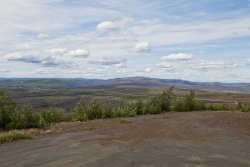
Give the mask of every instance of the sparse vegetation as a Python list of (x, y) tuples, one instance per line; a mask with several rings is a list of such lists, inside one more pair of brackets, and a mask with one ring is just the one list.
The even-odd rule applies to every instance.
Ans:
[(195, 93), (194, 91), (190, 91), (189, 94), (188, 94), (183, 98), (176, 100), (174, 104), (174, 111), (200, 111), (207, 110), (207, 106), (206, 108), (205, 103), (197, 101), (196, 99), (195, 101)]
[(133, 122), (126, 120), (123, 119), (119, 121), (121, 124), (131, 124)]
[(5, 130), (17, 129), (38, 128), (43, 128), (48, 125), (52, 123), (55, 123), (68, 120), (71, 120), (71, 117), (63, 111), (56, 108), (52, 108), (40, 111), (36, 111), (29, 105), (27, 105), (21, 108), (18, 108), (15, 102), (9, 98), (5, 92), (4, 91), (0, 91), (0, 129)]
[(16, 131), (12, 131), (2, 132), (0, 134), (0, 144), (4, 143), (11, 142), (21, 139), (31, 139), (32, 137), (32, 135), (27, 132), (25, 132), (14, 130)]
[(237, 107), (240, 111), (245, 112), (246, 112), (250, 111), (250, 105), (243, 102), (237, 102)]
[(39, 111), (35, 111), (31, 106), (27, 105), (21, 108), (19, 108), (15, 102), (10, 98), (8, 96), (4, 91), (0, 91), (0, 129), (3, 130), (19, 129), (36, 128), (43, 128), (53, 123), (65, 121), (84, 121), (96, 119), (102, 119), (120, 117), (132, 117), (137, 115), (156, 114), (164, 112), (177, 111), (192, 111), (215, 110), (238, 110), (244, 112), (250, 111), (250, 105), (242, 102), (238, 102), (237, 105), (231, 105), (227, 104), (215, 105), (211, 104), (209, 105), (204, 102), (199, 101), (195, 99), (195, 92), (191, 91), (182, 98), (176, 98), (174, 91), (174, 86), (167, 89), (160, 94), (154, 96), (146, 100), (139, 99), (132, 102), (122, 103), (118, 105), (112, 105), (111, 103), (107, 103), (103, 104), (96, 100), (85, 99), (83, 96), (75, 106), (74, 111), (70, 113), (68, 113), (61, 109), (55, 108), (44, 109)]
[(0, 90), (0, 129), (5, 129), (9, 128), (9, 126), (12, 122), (17, 116), (17, 107), (15, 102), (10, 99), (4, 91)]

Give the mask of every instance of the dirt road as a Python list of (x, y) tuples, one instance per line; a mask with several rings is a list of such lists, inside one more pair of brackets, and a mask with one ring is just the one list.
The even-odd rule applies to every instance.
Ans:
[(133, 167), (159, 167), (163, 166), (170, 167), (192, 166), (201, 167), (205, 166), (220, 167), (250, 167), (250, 113), (210, 112), (185, 112), (183, 113), (167, 113), (159, 115), (153, 115), (130, 118), (124, 118), (104, 120), (99, 120), (91, 122), (68, 126), (64, 123), (61, 128), (65, 128), (65, 132), (58, 134), (49, 135), (29, 140), (23, 140), (12, 143), (0, 145), (0, 167), (13, 167), (17, 166), (32, 167), (48, 166), (73, 167), (81, 166), (94, 167), (116, 167), (120, 166)]

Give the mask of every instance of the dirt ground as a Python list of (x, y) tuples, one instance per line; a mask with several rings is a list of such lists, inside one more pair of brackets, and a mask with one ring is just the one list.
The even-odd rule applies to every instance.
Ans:
[(91, 121), (87, 123), (63, 123), (53, 126), (51, 131), (56, 131), (61, 133), (47, 135), (32, 139), (22, 140), (12, 143), (4, 144), (0, 145), (0, 167), (13, 167), (17, 166), (30, 167), (54, 166), (67, 167), (77, 167), (81, 166), (94, 167), (162, 167), (183, 167), (201, 167), (205, 166), (218, 167), (250, 167), (250, 113), (230, 112), (184, 112), (182, 113), (168, 113), (157, 115), (152, 115), (129, 118), (122, 118)]

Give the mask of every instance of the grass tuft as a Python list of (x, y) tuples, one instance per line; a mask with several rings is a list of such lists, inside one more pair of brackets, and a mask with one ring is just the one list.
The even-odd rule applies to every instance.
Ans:
[(0, 132), (0, 144), (5, 143), (7, 143), (19, 140), (20, 139), (29, 139), (33, 138), (33, 136), (27, 132), (26, 132), (15, 130), (11, 131), (5, 132)]
[(123, 124), (131, 124), (133, 122), (126, 120), (120, 120), (120, 123)]

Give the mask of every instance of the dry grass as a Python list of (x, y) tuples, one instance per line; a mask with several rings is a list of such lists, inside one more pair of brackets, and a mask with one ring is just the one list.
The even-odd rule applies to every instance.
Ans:
[(29, 139), (33, 138), (33, 135), (27, 131), (14, 130), (12, 131), (4, 132), (0, 132), (0, 144), (10, 142), (16, 141), (20, 139)]
[(122, 124), (131, 124), (133, 122), (126, 120), (120, 120), (119, 122)]
[(31, 139), (38, 136), (49, 134), (55, 133), (55, 132), (51, 130), (51, 128), (47, 129), (26, 129), (18, 130), (4, 131), (0, 131), (0, 144), (12, 142), (16, 141), (20, 139)]
[(74, 127), (82, 126), (86, 123), (72, 122), (60, 122), (62, 123), (53, 124), (45, 129), (24, 129), (20, 130), (2, 131), (0, 129), (0, 144), (12, 142), (16, 141), (20, 139), (29, 139), (40, 136), (45, 135), (52, 134), (56, 134), (69, 131), (72, 129), (74, 129)]

